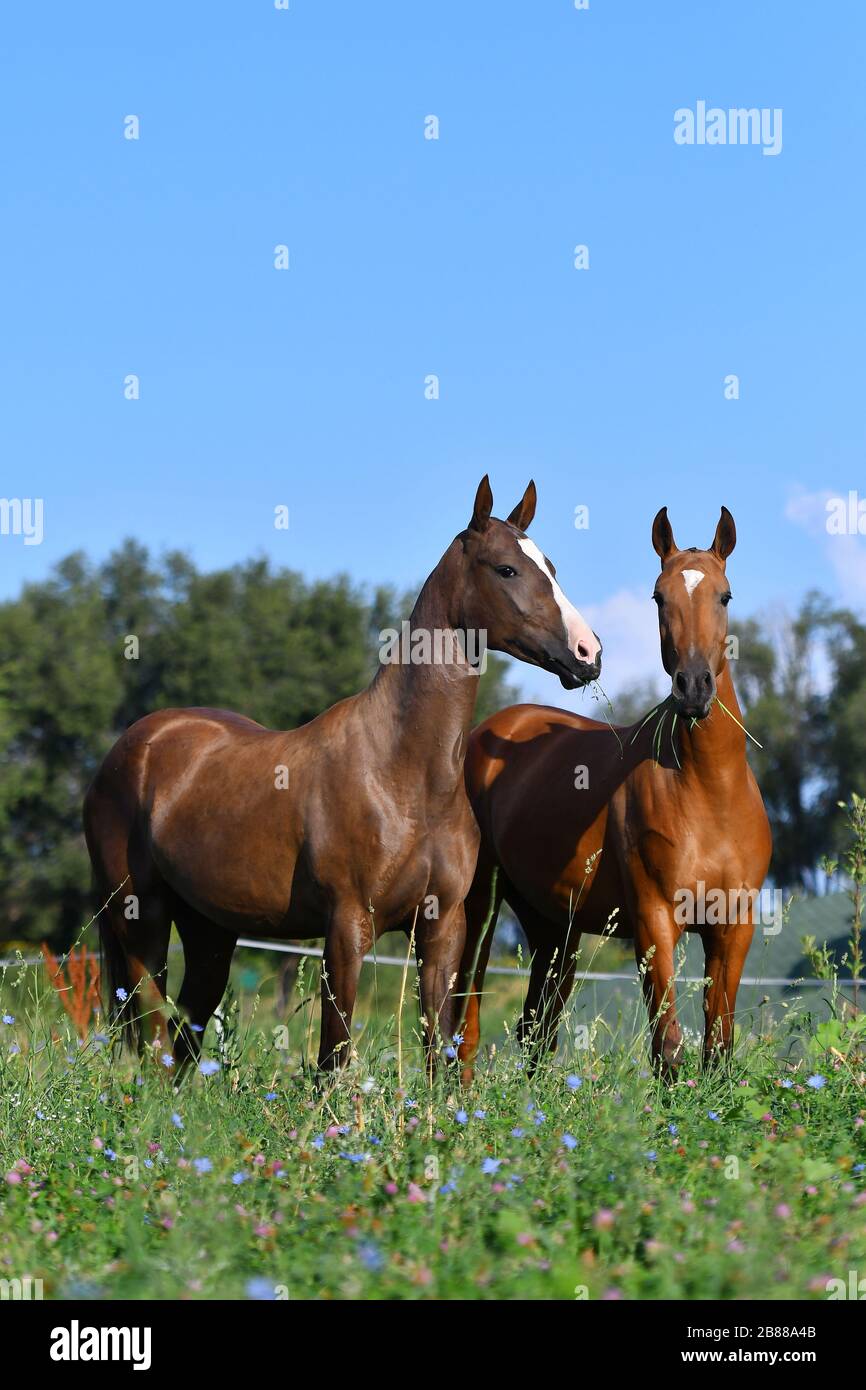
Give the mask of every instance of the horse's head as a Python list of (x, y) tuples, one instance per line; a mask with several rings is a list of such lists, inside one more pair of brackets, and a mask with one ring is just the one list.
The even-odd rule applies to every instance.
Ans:
[(731, 595), (724, 564), (736, 545), (736, 528), (731, 513), (723, 506), (712, 545), (709, 550), (681, 550), (676, 546), (666, 507), (658, 512), (653, 523), (652, 543), (663, 565), (652, 596), (658, 607), (663, 666), (672, 679), (672, 697), (679, 713), (692, 718), (706, 718), (716, 694), (716, 682), (724, 664), (727, 629), (727, 608)]
[(463, 625), (476, 631), (487, 630), (487, 647), (502, 651), (557, 674), (564, 688), (575, 689), (598, 677), (601, 667), (601, 643), (558, 585), (554, 566), (525, 534), (536, 509), (536, 487), (531, 480), (522, 498), (505, 522), (492, 516), (493, 496), (486, 474), (479, 486), (469, 526), (458, 539), (462, 542), (465, 568), (462, 614)]

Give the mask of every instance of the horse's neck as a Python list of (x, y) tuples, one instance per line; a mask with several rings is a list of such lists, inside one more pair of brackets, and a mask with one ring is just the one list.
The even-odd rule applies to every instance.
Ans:
[[(366, 694), (374, 723), (373, 732), (385, 755), (404, 763), (408, 778), (416, 777), (434, 785), (442, 793), (463, 777), (463, 762), (477, 694), (479, 675), (467, 658), (460, 630), (460, 604), (462, 569), (457, 543), (453, 544), (425, 583), (409, 619), (409, 642), (401, 643), (395, 659), (382, 664)], [(416, 661), (404, 659), (416, 649), (412, 639), (424, 634), (430, 649)]]
[(743, 721), (727, 661), (726, 660), (717, 681), (718, 701), (714, 704), (708, 717), (691, 727), (687, 720), (680, 721), (679, 757), (684, 776), (692, 776), (709, 785), (729, 778), (734, 779), (745, 774), (747, 765), (746, 754), (746, 735), (742, 726)]

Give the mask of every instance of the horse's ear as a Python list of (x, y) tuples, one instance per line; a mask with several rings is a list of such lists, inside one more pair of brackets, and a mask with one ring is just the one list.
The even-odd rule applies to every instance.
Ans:
[(726, 507), (722, 506), (720, 515), (711, 549), (720, 561), (724, 562), (734, 549), (736, 544), (736, 529), (733, 516)]
[(537, 492), (535, 482), (531, 479), (521, 500), (508, 516), (507, 520), (519, 530), (526, 531), (534, 518), (537, 504)]
[(661, 507), (654, 520), (652, 530), (652, 544), (661, 561), (663, 567), (671, 554), (677, 549), (672, 530), (667, 514), (667, 507)]
[(488, 526), (493, 506), (493, 497), (487, 473), (485, 474), (480, 483), (477, 490), (472, 517), (469, 524), (470, 528), (483, 533)]

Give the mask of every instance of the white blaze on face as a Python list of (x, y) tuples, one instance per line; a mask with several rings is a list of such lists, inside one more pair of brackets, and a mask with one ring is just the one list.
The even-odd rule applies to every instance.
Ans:
[(691, 597), (695, 589), (705, 577), (705, 572), (693, 569), (683, 569), (682, 575), (688, 596)]
[(562, 616), (568, 647), (578, 660), (593, 664), (599, 654), (600, 644), (579, 611), (572, 605), (551, 573), (543, 555), (533, 541), (524, 538), (518, 540), (518, 544), (526, 556), (535, 563), (551, 586), (554, 598)]

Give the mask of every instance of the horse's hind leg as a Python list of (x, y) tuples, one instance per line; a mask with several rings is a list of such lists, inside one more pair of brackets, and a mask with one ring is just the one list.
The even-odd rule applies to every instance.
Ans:
[(184, 975), (177, 1001), (179, 1016), (172, 1019), (172, 1043), (177, 1078), (201, 1056), (203, 1035), (208, 1022), (217, 1009), (227, 986), (237, 938), (176, 898), (174, 902), (173, 916), (183, 946), (184, 956)]
[(519, 1040), (528, 1051), (529, 1068), (534, 1069), (545, 1052), (555, 1052), (558, 1041), (558, 1029), (562, 1011), (570, 996), (573, 986), (580, 935), (573, 923), (568, 931), (563, 932), (523, 902), (513, 901), (512, 906), (525, 932), (532, 955), (529, 985), (518, 1029)]
[(462, 1040), (458, 1045), (458, 1055), (462, 1066), (461, 1077), (464, 1085), (470, 1085), (474, 1076), (475, 1061), (480, 1043), (480, 1022), (481, 1000), (492, 941), (503, 894), (500, 873), (494, 883), (492, 864), (480, 858), (472, 886), (465, 901), (466, 937), (457, 989), (455, 1015)]

